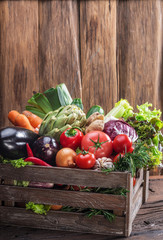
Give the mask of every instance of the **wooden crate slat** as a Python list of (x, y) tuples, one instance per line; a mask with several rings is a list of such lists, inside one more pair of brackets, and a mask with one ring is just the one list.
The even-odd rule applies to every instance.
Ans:
[(127, 188), (127, 172), (111, 172), (108, 174), (105, 173), (100, 171), (89, 170), (85, 170), (66, 168), (52, 167), (28, 166), (20, 168), (17, 169), (8, 164), (0, 164), (0, 177), (6, 178), (4, 177), (10, 178), (16, 180), (21, 180), (37, 182), (51, 182), (57, 184), (79, 185), (81, 186), (96, 187), (113, 188), (120, 187)]
[(142, 204), (143, 198), (143, 187), (140, 187), (138, 191), (133, 200), (132, 206), (131, 217), (131, 222), (133, 222), (136, 216), (136, 215), (138, 212)]
[(25, 202), (31, 201), (37, 203), (47, 204), (52, 205), (56, 204), (65, 206), (69, 206), (85, 208), (105, 209), (112, 210), (114, 209), (123, 211), (124, 209), (125, 211), (126, 197), (122, 196), (107, 194), (92, 193), (75, 191), (68, 191), (51, 189), (29, 188), (10, 186), (5, 186), (1, 185), (0, 188), (1, 196), (2, 200), (13, 201), (18, 202), (27, 201)]
[(84, 214), (74, 213), (69, 212), (67, 213), (58, 211), (49, 211), (47, 215), (41, 215), (35, 214), (25, 209), (8, 207), (4, 207), (0, 206), (0, 222), (3, 224), (10, 224), (18, 226), (22, 226), (36, 228), (55, 230), (70, 231), (79, 232), (92, 233), (108, 235), (120, 235), (118, 236), (124, 235), (124, 217), (116, 217), (114, 221), (111, 223), (102, 216), (95, 216), (91, 218), (84, 216)]
[(131, 173), (128, 173), (127, 189), (130, 191), (127, 193), (126, 208), (126, 212), (125, 227), (125, 236), (128, 237), (130, 236), (132, 229), (131, 215), (132, 203), (133, 187), (133, 178), (131, 177)]
[(136, 178), (136, 183), (134, 187), (133, 188), (133, 198), (135, 195), (139, 189), (142, 183), (144, 182), (143, 177), (143, 169), (140, 169), (139, 174), (139, 178)]

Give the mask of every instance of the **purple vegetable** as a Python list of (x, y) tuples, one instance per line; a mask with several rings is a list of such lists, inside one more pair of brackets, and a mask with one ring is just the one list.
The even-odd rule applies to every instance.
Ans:
[(35, 182), (30, 182), (28, 186), (31, 187), (45, 188), (53, 188), (54, 184), (53, 183), (49, 183)]
[(57, 153), (60, 148), (60, 147), (57, 141), (53, 138), (46, 136), (41, 136), (43, 137), (39, 137), (34, 143), (32, 147), (33, 153), (35, 157), (39, 158), (49, 164), (54, 166), (55, 164), (55, 157)]
[(112, 142), (116, 136), (120, 134), (125, 134), (129, 136), (133, 143), (134, 142), (137, 140), (138, 136), (134, 128), (129, 125), (129, 124), (122, 120), (111, 120), (107, 122), (106, 122), (104, 126), (104, 132), (111, 138)]

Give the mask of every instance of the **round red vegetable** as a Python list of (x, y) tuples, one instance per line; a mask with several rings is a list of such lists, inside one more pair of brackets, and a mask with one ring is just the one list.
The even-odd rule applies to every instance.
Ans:
[(81, 141), (84, 135), (83, 134), (80, 130), (72, 128), (66, 130), (61, 134), (60, 138), (60, 142), (62, 146), (63, 147), (67, 147), (72, 149), (75, 150), (79, 147), (81, 146)]
[(132, 146), (132, 142), (130, 138), (125, 134), (120, 134), (118, 135), (117, 135), (113, 141), (113, 148), (115, 152), (119, 153), (128, 152), (128, 151), (131, 147)]
[(119, 161), (120, 157), (122, 158), (125, 154), (121, 153), (118, 154), (114, 157), (112, 161), (114, 162), (112, 163)]
[(134, 148), (135, 147), (131, 146), (128, 151), (128, 152), (132, 153), (134, 149)]
[(88, 133), (82, 138), (81, 145), (81, 149), (85, 149), (83, 150), (88, 151), (94, 153), (96, 158), (109, 157), (112, 153), (113, 149), (112, 144), (112, 142), (109, 136), (103, 132), (99, 131), (92, 131)]
[(92, 153), (83, 151), (83, 152), (78, 154), (75, 158), (76, 165), (80, 168), (83, 169), (88, 169), (92, 168), (95, 164), (96, 160), (95, 155)]

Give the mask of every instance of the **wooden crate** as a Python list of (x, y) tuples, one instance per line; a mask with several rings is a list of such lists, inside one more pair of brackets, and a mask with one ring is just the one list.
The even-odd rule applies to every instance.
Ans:
[[(99, 171), (52, 167), (54, 168), (35, 166), (29, 166), (18, 169), (13, 168), (12, 165), (0, 164), (0, 177), (1, 181), (0, 188), (0, 222), (3, 224), (22, 226), (36, 228), (69, 231), (122, 236), (130, 236), (132, 229), (132, 224), (135, 217), (142, 204), (147, 200), (148, 192), (148, 172), (143, 172), (143, 169), (139, 170), (137, 174), (136, 184), (133, 188), (133, 179), (130, 172), (112, 172), (108, 174)], [(27, 202), (29, 201), (52, 205), (59, 205), (86, 208), (105, 209), (112, 210), (116, 216), (114, 221), (111, 223), (102, 216), (94, 216), (91, 218), (87, 218), (83, 213), (67, 212), (50, 210), (46, 215), (39, 215), (23, 208), (14, 207), (16, 202)], [(12, 179), (18, 180), (22, 180), (38, 182), (50, 182), (58, 184), (64, 184), (94, 187), (112, 188), (121, 187), (128, 189), (127, 197), (117, 195), (72, 191), (40, 188), (22, 187), (12, 186)]]

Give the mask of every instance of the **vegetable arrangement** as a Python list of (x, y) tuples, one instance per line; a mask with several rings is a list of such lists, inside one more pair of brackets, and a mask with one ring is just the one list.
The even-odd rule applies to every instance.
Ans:
[[(114, 171), (128, 171), (132, 173), (133, 179), (133, 187), (137, 181), (135, 177), (137, 169), (143, 168), (151, 168), (160, 164), (162, 157), (163, 137), (161, 130), (163, 127), (163, 123), (160, 118), (161, 114), (160, 110), (150, 110), (151, 104), (146, 103), (140, 106), (137, 106), (138, 112), (134, 112), (127, 100), (121, 99), (110, 112), (104, 116), (104, 111), (102, 107), (98, 105), (92, 106), (86, 114), (83, 110), (82, 100), (78, 98), (72, 99), (65, 84), (60, 84), (55, 88), (51, 88), (43, 93), (36, 93), (27, 101), (31, 106), (26, 106), (26, 110), (21, 114), (14, 110), (10, 111), (8, 115), (9, 122), (13, 123), (14, 127), (7, 127), (0, 130), (0, 149), (1, 161), (4, 163), (10, 163), (15, 167), (22, 167), (33, 164), (48, 167), (56, 166), (57, 167), (73, 167), (84, 169), (100, 170), (107, 173)], [(107, 218), (114, 218), (113, 215), (106, 210), (86, 209), (76, 209), (76, 211), (86, 212), (89, 217), (93, 215), (102, 214)], [(26, 205), (27, 209), (31, 209), (35, 212), (41, 214), (45, 214), (51, 207), (38, 204), (30, 203)], [(110, 193), (116, 192), (116, 189), (92, 189), (85, 187), (77, 186), (73, 186), (73, 190), (88, 191)], [(75, 209), (70, 207), (64, 207), (66, 212), (66, 208), (75, 212)], [(63, 207), (54, 205), (53, 209), (60, 209)], [(49, 183), (48, 187), (53, 187), (54, 183)], [(43, 183), (37, 183), (36, 186), (43, 186)], [(58, 185), (61, 188), (66, 186)], [(24, 182), (24, 186), (29, 185)]]

